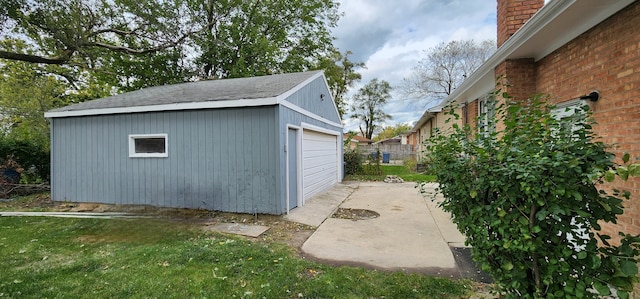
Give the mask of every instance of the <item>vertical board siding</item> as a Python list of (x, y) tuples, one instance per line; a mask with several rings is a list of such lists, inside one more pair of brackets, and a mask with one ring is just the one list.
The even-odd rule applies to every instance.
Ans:
[[(277, 159), (274, 159), (278, 145), (275, 138), (278, 125), (275, 106), (245, 108), (141, 113), (61, 118), (52, 118), (52, 198), (57, 201), (94, 202), (117, 204), (143, 204), (168, 207), (198, 208), (233, 212), (282, 214), (279, 201)], [(128, 158), (128, 134), (164, 133), (168, 134), (168, 158)]]
[[(292, 103), (325, 119), (335, 123), (342, 123), (334, 104), (330, 99), (330, 92), (322, 78), (318, 78), (303, 88), (299, 90), (285, 100)], [(279, 174), (280, 178), (285, 178), (286, 156), (284, 148), (287, 137), (287, 125), (292, 125), (300, 127), (304, 123), (329, 130), (334, 131), (338, 133), (338, 143), (342, 144), (342, 127), (331, 125), (322, 120), (317, 119), (302, 114), (281, 105), (278, 110), (279, 127), (278, 134), (278, 145), (280, 152), (278, 156)], [(286, 193), (283, 191), (279, 194), (282, 212), (286, 209)], [(342, 147), (338, 146), (338, 163), (342, 166)], [(286, 181), (282, 179), (279, 182), (280, 190), (285, 190), (286, 186)], [(328, 95), (323, 102), (320, 98), (320, 94)], [(302, 190), (303, 195), (307, 190)], [(323, 191), (319, 189), (314, 192)], [(341, 166), (338, 171), (342, 171)]]
[[(341, 121), (335, 105), (331, 98), (331, 93), (328, 89), (323, 78), (319, 77), (286, 99), (290, 102), (302, 108), (326, 119), (339, 124)], [(325, 95), (324, 99), (320, 98), (321, 93)]]

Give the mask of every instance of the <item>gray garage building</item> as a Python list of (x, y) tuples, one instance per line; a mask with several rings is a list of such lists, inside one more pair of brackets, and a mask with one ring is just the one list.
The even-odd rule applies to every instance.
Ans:
[(305, 200), (342, 180), (342, 123), (322, 71), (313, 71), (257, 77), (204, 81), (153, 87), (68, 106), (44, 113), (51, 122), (51, 196), (54, 201), (84, 202), (118, 204), (137, 204), (167, 207), (192, 208), (232, 212), (281, 214), (304, 204)]

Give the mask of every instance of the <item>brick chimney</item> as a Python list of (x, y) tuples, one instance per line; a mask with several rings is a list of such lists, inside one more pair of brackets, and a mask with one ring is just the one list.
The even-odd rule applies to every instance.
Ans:
[(497, 46), (499, 47), (525, 23), (544, 5), (544, 0), (497, 0)]

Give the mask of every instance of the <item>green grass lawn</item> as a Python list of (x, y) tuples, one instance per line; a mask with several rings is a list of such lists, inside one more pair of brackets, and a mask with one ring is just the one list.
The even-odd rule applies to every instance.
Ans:
[(352, 267), (334, 267), (302, 259), (286, 244), (259, 240), (251, 241), (241, 238), (205, 232), (193, 224), (145, 219), (85, 219), (26, 217), (0, 217), (0, 297), (21, 298), (257, 298), (459, 298), (472, 290), (469, 281), (458, 281), (415, 274), (391, 273)]
[(369, 181), (382, 181), (388, 175), (395, 175), (401, 177), (404, 181), (409, 182), (418, 182), (422, 181), (433, 182), (436, 180), (436, 176), (416, 172), (408, 170), (405, 166), (401, 165), (388, 165), (382, 164), (381, 167), (383, 171), (384, 175), (349, 175), (345, 178), (346, 180)]

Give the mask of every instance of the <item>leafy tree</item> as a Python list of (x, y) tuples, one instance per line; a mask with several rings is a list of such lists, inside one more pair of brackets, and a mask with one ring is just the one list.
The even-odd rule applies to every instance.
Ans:
[(21, 40), (31, 46), (27, 51), (14, 51), (10, 49), (0, 49), (0, 58), (36, 63), (61, 65), (65, 64), (95, 67), (102, 63), (98, 60), (105, 51), (110, 51), (131, 54), (143, 54), (173, 47), (182, 43), (188, 37), (201, 29), (197, 24), (189, 23), (188, 11), (181, 1), (122, 0), (106, 1), (56, 0), (30, 1), (26, 0), (0, 0), (0, 30), (7, 36)]
[(361, 68), (367, 68), (363, 62), (353, 62), (349, 59), (349, 55), (354, 54), (350, 51), (347, 51), (343, 54), (336, 50), (326, 56), (321, 58), (315, 69), (323, 69), (334, 99), (338, 108), (339, 113), (341, 117), (345, 114), (345, 96), (349, 88), (361, 80), (361, 74), (355, 70)]
[(407, 132), (413, 128), (407, 124), (401, 123), (400, 123), (393, 126), (387, 126), (382, 129), (372, 140), (374, 142), (391, 138)]
[(570, 119), (558, 120), (551, 115), (552, 106), (547, 106), (543, 97), (536, 97), (524, 103), (507, 102), (497, 108), (496, 116), (490, 118), (493, 123), (501, 121), (505, 128), (501, 131), (488, 134), (475, 132), (468, 126), (453, 125), (454, 129), (450, 135), (439, 134), (428, 147), (429, 168), (438, 176), (439, 190), (446, 198), (439, 205), (451, 214), (460, 231), (467, 236), (467, 244), (471, 245), (473, 257), (493, 278), (507, 298), (593, 298), (610, 293), (609, 285), (616, 287), (621, 298), (625, 298), (632, 289), (638, 272), (636, 257), (640, 254), (640, 238), (627, 235), (617, 247), (607, 242), (610, 237), (599, 233), (601, 221), (615, 223), (618, 215), (623, 214), (623, 199), (629, 199), (629, 192), (614, 190), (610, 193), (598, 188), (598, 184), (618, 178), (626, 180), (630, 176), (640, 176), (640, 164), (629, 164), (628, 154), (621, 159), (626, 165), (615, 165), (605, 143), (598, 142), (592, 130), (592, 119), (576, 114)]
[(0, 78), (0, 114), (2, 118), (0, 122), (6, 134), (17, 134), (23, 139), (48, 140), (49, 132), (49, 126), (43, 115), (47, 111), (65, 104), (65, 92), (68, 87), (61, 83), (59, 79), (44, 70), (35, 68), (24, 62), (7, 62), (0, 67), (3, 74)]
[(339, 16), (336, 3), (331, 0), (317, 0), (307, 1), (299, 0), (249, 1), (233, 0), (217, 1), (191, 0), (187, 1), (190, 10), (194, 12), (195, 22), (207, 28), (193, 37), (193, 44), (200, 53), (195, 61), (201, 76), (207, 78), (242, 77), (308, 70), (312, 68), (320, 58), (334, 51), (330, 29), (336, 26)]
[(442, 43), (425, 51), (425, 57), (420, 60), (409, 76), (404, 78), (400, 86), (400, 91), (407, 97), (424, 100), (428, 102), (440, 100), (448, 96), (468, 77), (479, 67), (486, 61), (495, 50), (495, 42), (491, 40), (486, 40), (479, 43), (473, 40), (467, 40), (465, 41), (453, 41), (446, 43)]
[(0, 30), (7, 39), (19, 40), (30, 47), (17, 50), (0, 46), (0, 58), (43, 64), (65, 65), (77, 71), (89, 71), (101, 83), (122, 88), (117, 91), (127, 91), (155, 85), (168, 84), (204, 78), (242, 77), (308, 70), (316, 66), (321, 59), (335, 51), (330, 28), (336, 26), (339, 15), (337, 11), (338, 4), (331, 0), (295, 1), (282, 0), (260, 1), (225, 0), (221, 1), (189, 0), (163, 1), (141, 0), (90, 1), (86, 0), (0, 0)]
[(383, 107), (391, 96), (390, 94), (391, 88), (390, 84), (386, 81), (374, 78), (357, 92), (353, 99), (353, 103), (351, 109), (352, 113), (351, 118), (359, 120), (361, 124), (359, 127), (361, 134), (366, 138), (371, 139), (374, 133), (380, 125), (380, 123), (392, 118), (391, 116), (383, 111)]
[(81, 94), (71, 94), (67, 92), (70, 88), (68, 81), (62, 80), (57, 76), (51, 73), (59, 66), (48, 66), (36, 67), (32, 64), (19, 61), (7, 61), (0, 64), (0, 123), (0, 160), (3, 164), (9, 157), (26, 169), (34, 166), (39, 177), (46, 180), (49, 175), (49, 124), (43, 116), (44, 112), (64, 105)]

